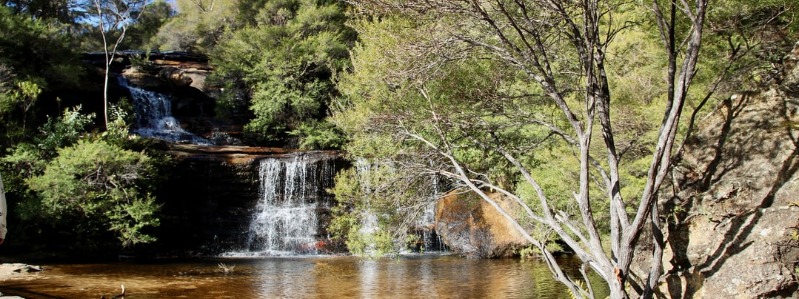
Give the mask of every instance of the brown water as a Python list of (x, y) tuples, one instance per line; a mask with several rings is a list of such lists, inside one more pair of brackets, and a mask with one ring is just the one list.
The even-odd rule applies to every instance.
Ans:
[[(520, 261), (516, 259), (473, 260), (450, 256), (417, 256), (395, 259), (366, 259), (354, 257), (322, 257), (239, 259), (213, 259), (193, 262), (85, 264), (45, 265), (46, 271), (36, 274), (40, 278), (31, 280), (8, 280), (0, 282), (0, 291), (6, 294), (15, 294), (30, 298), (99, 298), (104, 295), (108, 297), (119, 293), (121, 284), (125, 285), (127, 299), (146, 298), (571, 298), (565, 288), (555, 281), (545, 265), (538, 261)], [(224, 273), (219, 262), (233, 268), (229, 273)], [(573, 260), (565, 259), (561, 263), (572, 264)]]

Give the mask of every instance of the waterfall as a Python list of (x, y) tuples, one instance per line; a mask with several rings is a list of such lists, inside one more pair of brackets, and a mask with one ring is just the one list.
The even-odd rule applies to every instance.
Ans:
[[(420, 252), (439, 252), (447, 250), (440, 238), (435, 231), (435, 210), (437, 199), (441, 197), (442, 190), (446, 188), (438, 176), (432, 175), (429, 182), (423, 184), (422, 191), (416, 195), (420, 197), (415, 200), (422, 202), (429, 202), (425, 207), (423, 212), (415, 219), (411, 219), (412, 227), (410, 228), (414, 234), (418, 235), (420, 239), (418, 246), (412, 250)], [(372, 177), (381, 167), (392, 169), (392, 165), (372, 162), (362, 158), (357, 158), (354, 164), (357, 175), (359, 179), (361, 190), (364, 194), (369, 194), (373, 193), (376, 186), (372, 186)], [(360, 227), (358, 233), (363, 236), (374, 236), (380, 229), (378, 222), (378, 216), (372, 208), (372, 204), (367, 196), (363, 208), (358, 215), (360, 222)], [(370, 256), (376, 254), (376, 244), (368, 243), (364, 251), (365, 255)], [(428, 178), (421, 177), (420, 179), (424, 180)]]
[(430, 198), (432, 202), (427, 205), (421, 217), (416, 222), (416, 226), (423, 229), (417, 232), (421, 234), (422, 247), (421, 250), (428, 252), (432, 251), (434, 252), (447, 251), (439, 235), (435, 231), (435, 223), (436, 205), (437, 199), (442, 197), (440, 179), (437, 175), (432, 175), (431, 178), (431, 191)]
[[(358, 233), (363, 236), (373, 236), (379, 231), (377, 216), (371, 207), (371, 203), (367, 197), (366, 202), (366, 208), (362, 211), (359, 216), (361, 223)], [(355, 162), (356, 173), (360, 179), (361, 188), (364, 193), (368, 193), (372, 192), (370, 178), (372, 168), (372, 164), (367, 160), (359, 157)], [(368, 256), (372, 256), (376, 254), (377, 251), (376, 244), (372, 243), (367, 244), (364, 250), (364, 254)]]
[(259, 173), (261, 198), (257, 205), (249, 230), (247, 249), (250, 253), (261, 255), (318, 254), (322, 246), (319, 213), (328, 197), (326, 189), (332, 187), (335, 170), (334, 159), (306, 153), (284, 158), (268, 158), (261, 161)]
[(129, 85), (126, 79), (120, 76), (119, 81), (120, 87), (126, 88), (130, 93), (136, 116), (133, 133), (137, 134), (143, 137), (162, 139), (170, 142), (199, 144), (204, 145), (212, 145), (210, 141), (186, 131), (181, 127), (179, 123), (172, 115), (171, 98), (169, 95), (147, 90), (134, 86)]

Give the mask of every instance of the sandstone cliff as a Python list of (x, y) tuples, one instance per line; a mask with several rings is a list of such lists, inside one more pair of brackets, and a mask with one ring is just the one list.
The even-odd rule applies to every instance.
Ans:
[(661, 296), (671, 298), (799, 298), (797, 281), (799, 210), (799, 175), (799, 69), (799, 46), (787, 58), (782, 82), (765, 91), (737, 94), (719, 104), (711, 115), (699, 121), (696, 133), (687, 140), (681, 160), (675, 167), (675, 181), (673, 186), (665, 186), (669, 193), (676, 188), (677, 192), (665, 201), (662, 216), (665, 220), (666, 248), (663, 260), (666, 273)]

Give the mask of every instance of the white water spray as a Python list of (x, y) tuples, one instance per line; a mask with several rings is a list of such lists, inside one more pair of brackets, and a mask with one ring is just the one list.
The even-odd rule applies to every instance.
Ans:
[(287, 158), (269, 158), (261, 161), (259, 170), (261, 198), (257, 205), (250, 227), (247, 247), (250, 253), (258, 255), (316, 254), (320, 252), (319, 218), (318, 214), (323, 200), (327, 195), (325, 189), (332, 187), (335, 168), (332, 159), (306, 154), (302, 154)]
[(119, 77), (119, 86), (125, 88), (130, 92), (131, 100), (134, 106), (136, 115), (136, 121), (133, 132), (143, 137), (155, 138), (177, 143), (188, 143), (206, 145), (212, 144), (209, 140), (202, 138), (184, 130), (173, 116), (172, 111), (171, 99), (169, 95), (147, 90), (134, 86), (130, 86), (125, 78)]

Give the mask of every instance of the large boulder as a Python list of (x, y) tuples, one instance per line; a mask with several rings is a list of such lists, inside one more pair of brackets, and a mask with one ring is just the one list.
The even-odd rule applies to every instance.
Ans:
[[(440, 200), (436, 208), (436, 231), (441, 237), (443, 241), (452, 251), (469, 258), (487, 258), (506, 257), (515, 255), (519, 249), (530, 244), (513, 226), (510, 222), (488, 203), (472, 193), (462, 194), (451, 193)], [(514, 201), (493, 192), (489, 196), (513, 216), (522, 210)]]
[(795, 63), (799, 58), (799, 46), (792, 56), (788, 56), (783, 84), (761, 92), (739, 94), (722, 101), (712, 114), (700, 123), (698, 131), (687, 142), (682, 160), (675, 168), (680, 191), (664, 204), (664, 213), (670, 220), (666, 230), (667, 244), (663, 260), (666, 273), (661, 290), (663, 295), (672, 298), (798, 298), (797, 267), (799, 263), (799, 239), (796, 232), (799, 227), (799, 175), (799, 98), (795, 88), (799, 82), (799, 69)]

